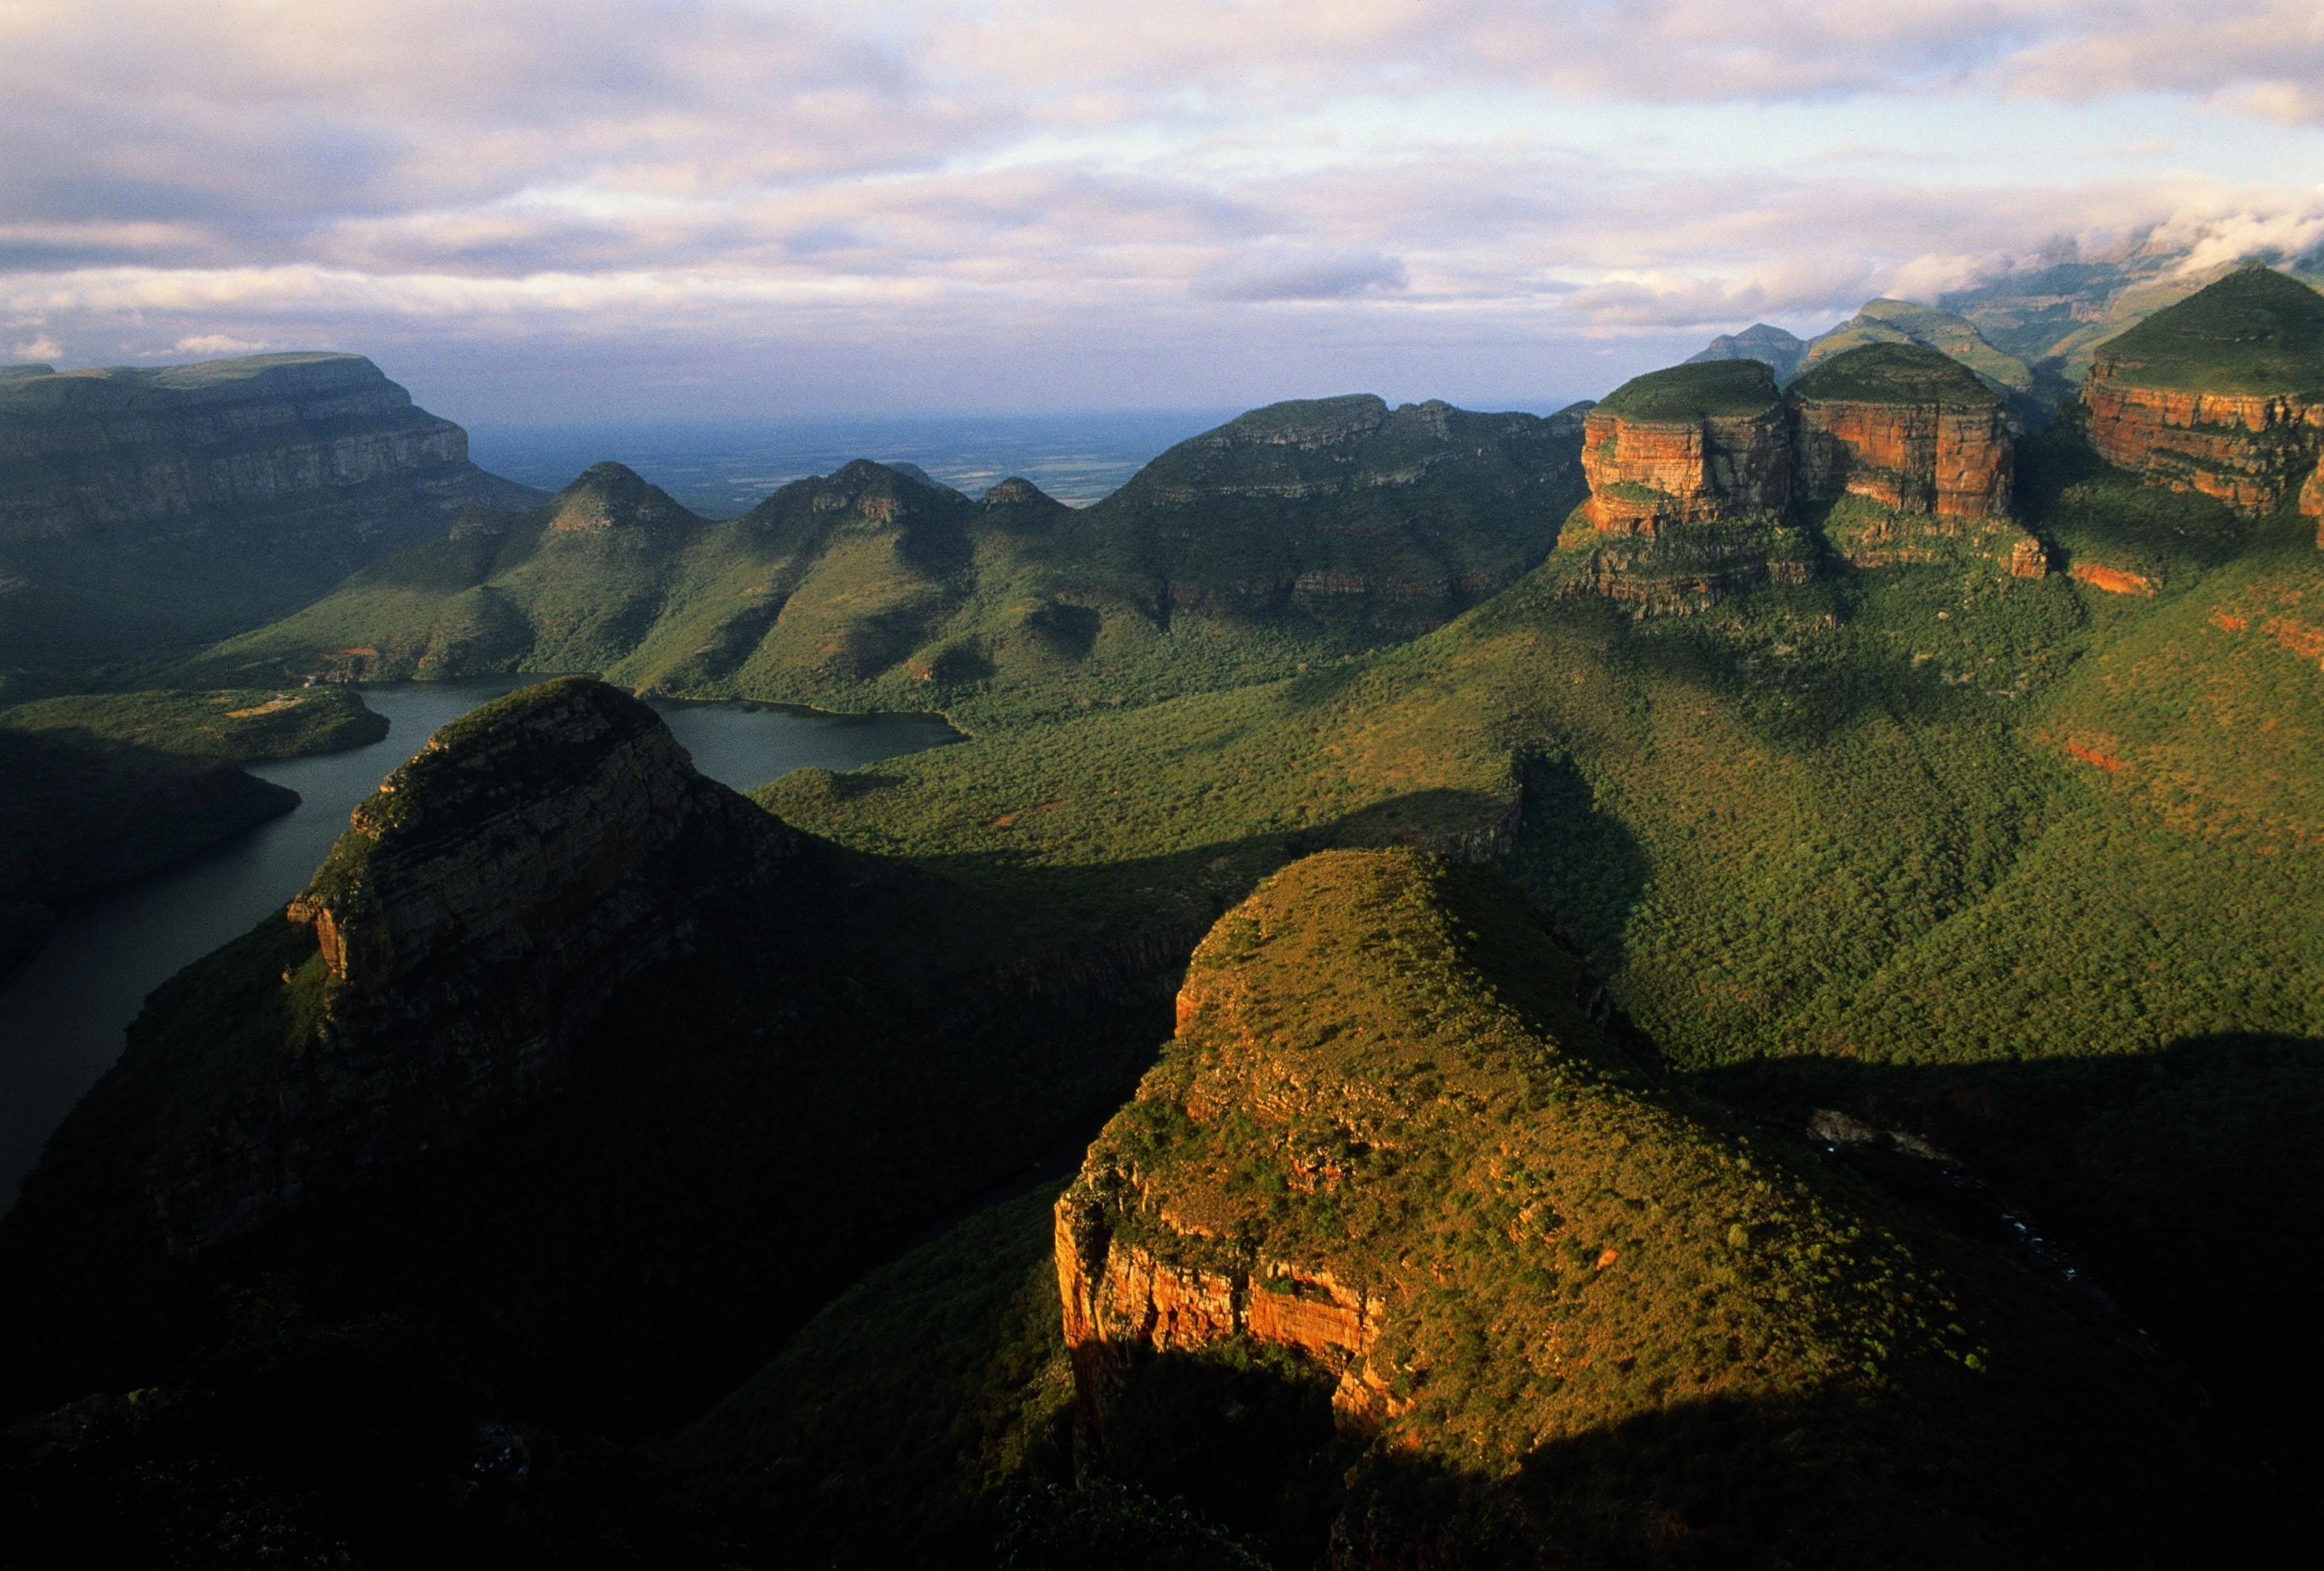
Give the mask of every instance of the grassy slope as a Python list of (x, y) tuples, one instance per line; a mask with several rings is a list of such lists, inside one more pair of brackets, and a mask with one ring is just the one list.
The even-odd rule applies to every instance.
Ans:
[(2123, 382), (2161, 388), (2237, 393), (2324, 395), (2324, 296), (2302, 282), (2266, 267), (2252, 266), (2237, 270), (2188, 298), (2161, 310), (2097, 347)]
[(1881, 402), (1932, 401), (1988, 407), (2000, 400), (1972, 370), (1960, 361), (1918, 343), (1868, 342), (1839, 354), (1819, 359), (1789, 385), (1790, 396), (1804, 400), (1841, 400)]
[[(1351, 399), (1269, 407), (1170, 451), (1102, 504), (1075, 513), (1018, 482), (978, 504), (868, 463), (788, 487), (737, 521), (710, 525), (659, 497), (651, 521), (631, 520), (650, 489), (622, 471), (595, 471), (537, 514), (474, 516), (451, 535), (363, 571), (317, 606), (214, 650), (198, 667), (202, 680), (246, 681), (255, 670), (425, 677), (512, 669), (592, 671), (641, 689), (781, 699), (853, 708), (944, 709), (974, 726), (1003, 725), (1262, 680), (1366, 650), (1439, 624), (1540, 559), (1580, 492), (1573, 423)], [(557, 529), (561, 512), (585, 504), (621, 517), (613, 529)]]
[(1807, 348), (1799, 370), (1803, 376), (1833, 358), (1870, 344), (1911, 344), (1928, 347), (1967, 367), (1986, 386), (1997, 392), (2055, 406), (2071, 390), (2061, 381), (2045, 378), (2016, 356), (1994, 347), (1969, 320), (1942, 309), (1883, 298), (1868, 303), (1855, 318), (1815, 339)]
[(1755, 359), (1692, 362), (1647, 374), (1623, 384), (1596, 406), (1600, 411), (1635, 420), (1661, 421), (1761, 415), (1776, 406), (1778, 400), (1772, 370)]
[(150, 690), (126, 693), (77, 695), (34, 701), (0, 710), (0, 728), (29, 733), (64, 733), (92, 741), (127, 743), (160, 754), (252, 761), (290, 757), (361, 745), (386, 735), (387, 724), (351, 690), (319, 688), (296, 690), (233, 689), (216, 691)]

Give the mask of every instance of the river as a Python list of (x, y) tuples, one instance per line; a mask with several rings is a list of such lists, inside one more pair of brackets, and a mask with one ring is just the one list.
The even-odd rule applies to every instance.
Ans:
[[(149, 993), (180, 969), (247, 929), (297, 892), (346, 825), (349, 812), (437, 729), (481, 704), (539, 677), (365, 688), (365, 701), (392, 722), (385, 739), (346, 752), (250, 765), (250, 772), (299, 791), (300, 806), (188, 862), (137, 883), (73, 902), (22, 968), (0, 983), (0, 1210), (8, 1205), (48, 1135), (124, 1049), (124, 1032)], [(838, 716), (764, 705), (655, 703), (704, 774), (744, 790), (806, 765), (846, 769), (955, 740), (952, 728), (932, 716)]]

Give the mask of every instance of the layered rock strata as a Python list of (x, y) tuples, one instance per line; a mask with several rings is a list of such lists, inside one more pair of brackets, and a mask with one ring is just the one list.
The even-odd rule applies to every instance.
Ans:
[(313, 933), (312, 1018), (270, 1083), (229, 1111), (159, 1183), (158, 1200), (175, 1247), (190, 1252), (252, 1229), (309, 1193), (343, 1189), (408, 1156), (463, 1142), (527, 1111), (566, 1082), (574, 1047), (624, 984), (694, 947), (703, 913), (775, 882), (807, 841), (735, 793), (699, 775), (661, 721), (644, 704), (599, 681), (568, 678), (515, 693), (446, 728), (354, 812), (351, 827), (287, 914)]
[(2324, 298), (2305, 284), (2264, 267), (2247, 265), (2098, 346), (2083, 391), (2091, 443), (2107, 460), (2152, 484), (2210, 495), (2247, 516), (2272, 512), (2292, 495), (2324, 449)]
[(1657, 535), (1674, 528), (1784, 510), (1791, 496), (1792, 469), (1785, 416), (1770, 372), (1755, 359), (1694, 363), (1629, 382), (1585, 416), (1582, 462), (1591, 490), (1586, 513), (1595, 528), (1606, 533)]
[(2013, 444), (2002, 401), (1965, 368), (1922, 345), (1882, 343), (1850, 350), (1813, 368), (1789, 390), (1798, 494), (1804, 502), (1830, 502), (1842, 495), (1862, 496), (1882, 506), (1945, 519), (1980, 519), (2007, 513), (2014, 486)]
[[(413, 487), (447, 507), (511, 503), (532, 494), (479, 471), (469, 460), (466, 431), (419, 408), (367, 358), (345, 355), (280, 355), (156, 370), (128, 368), (11, 377), (0, 402), (0, 541), (165, 531), (196, 525), (205, 513), (310, 506), (381, 482)], [(358, 531), (373, 521), (358, 516), (349, 525)]]

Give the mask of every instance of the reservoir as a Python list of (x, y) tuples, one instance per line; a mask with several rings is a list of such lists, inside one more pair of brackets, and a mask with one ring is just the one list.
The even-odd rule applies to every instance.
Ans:
[[(0, 984), (0, 1211), (5, 1211), (48, 1135), (123, 1049), (124, 1030), (151, 991), (185, 966), (248, 929), (298, 892), (347, 825), (350, 811), (437, 729), (490, 699), (543, 678), (522, 677), (474, 681), (402, 685), (364, 690), (364, 702), (392, 722), (386, 738), (346, 752), (252, 764), (248, 772), (296, 790), (302, 799), (298, 809), (141, 883), (73, 902), (22, 967)], [(933, 716), (843, 716), (760, 705), (657, 702), (653, 704), (703, 773), (743, 790), (807, 765), (843, 770), (957, 740), (957, 733)]]

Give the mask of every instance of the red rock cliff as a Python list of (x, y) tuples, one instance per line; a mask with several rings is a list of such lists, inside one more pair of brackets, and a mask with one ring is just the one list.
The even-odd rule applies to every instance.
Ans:
[(1602, 532), (1656, 535), (1669, 528), (1782, 510), (1790, 500), (1791, 458), (1782, 411), (1775, 408), (1754, 415), (1666, 420), (1637, 419), (1598, 409), (1585, 418), (1582, 464), (1591, 491), (1586, 516)]
[(2084, 386), (2092, 443), (2107, 459), (2153, 484), (2209, 494), (2246, 513), (2267, 513), (2281, 504), (2324, 446), (2324, 405), (2289, 394), (2230, 393), (2142, 386), (2126, 379), (2102, 352)]
[(1800, 494), (1820, 502), (1854, 494), (1899, 510), (1957, 518), (1982, 518), (2007, 512), (2015, 477), (2012, 442), (1999, 402), (1971, 405), (1803, 398), (1794, 402), (1794, 451)]

